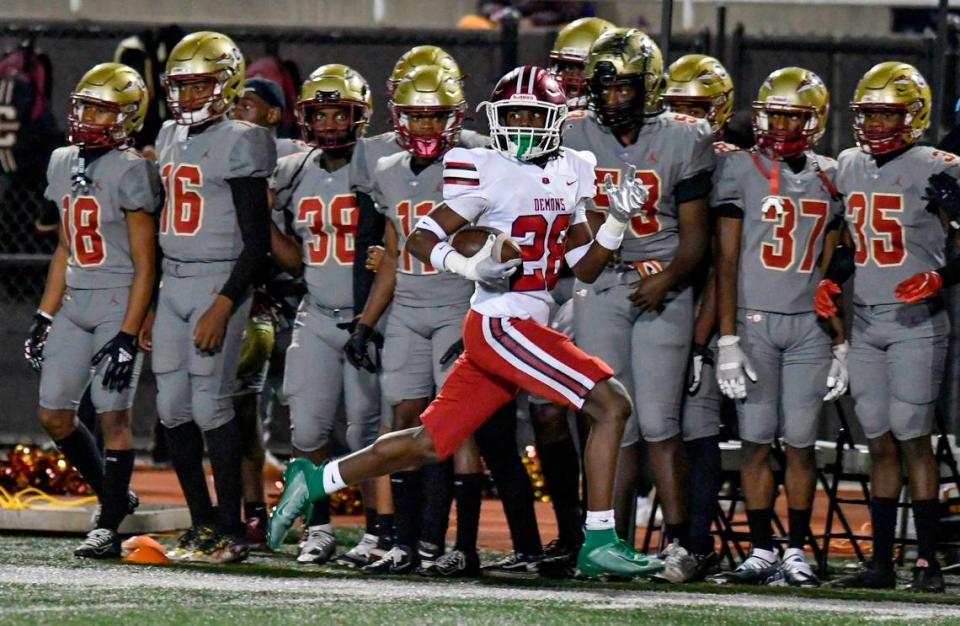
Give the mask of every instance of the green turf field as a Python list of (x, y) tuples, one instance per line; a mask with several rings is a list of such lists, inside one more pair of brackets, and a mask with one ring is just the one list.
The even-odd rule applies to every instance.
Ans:
[[(706, 626), (715, 624), (798, 625), (884, 623), (960, 624), (960, 580), (951, 580), (950, 593), (940, 597), (918, 597), (900, 592), (856, 593), (833, 590), (731, 589), (708, 584), (678, 587), (639, 583), (604, 584), (569, 581), (534, 581), (521, 584), (496, 581), (445, 582), (413, 577), (372, 578), (331, 567), (305, 567), (294, 564), (292, 545), (284, 555), (255, 554), (248, 563), (230, 566), (139, 566), (75, 560), (71, 554), (77, 538), (0, 535), (0, 624), (185, 624), (383, 624), (588, 624), (656, 623)], [(341, 538), (356, 537), (356, 532), (347, 532)]]

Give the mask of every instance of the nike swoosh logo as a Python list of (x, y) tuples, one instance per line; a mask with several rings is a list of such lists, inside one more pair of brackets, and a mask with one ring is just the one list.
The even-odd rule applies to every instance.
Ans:
[(566, 182), (566, 185), (569, 186), (573, 185), (577, 182), (575, 181), (571, 181), (573, 182)]

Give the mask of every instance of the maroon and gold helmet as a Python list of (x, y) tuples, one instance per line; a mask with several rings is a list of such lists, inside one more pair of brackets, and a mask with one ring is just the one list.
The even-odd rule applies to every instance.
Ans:
[[(568, 112), (566, 95), (551, 71), (535, 66), (520, 66), (503, 76), (496, 85), (489, 100), (480, 104), (478, 110), (485, 106), (494, 146), (498, 151), (520, 160), (531, 160), (554, 152), (560, 147), (562, 127)], [(508, 112), (513, 109), (541, 110), (544, 120), (543, 127), (525, 126), (512, 126), (506, 121)]]

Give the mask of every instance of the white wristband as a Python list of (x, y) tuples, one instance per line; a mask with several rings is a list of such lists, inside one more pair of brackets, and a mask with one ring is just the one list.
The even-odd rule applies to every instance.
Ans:
[(476, 279), (467, 276), (467, 267), (469, 259), (458, 252), (451, 247), (451, 249), (446, 255), (443, 260), (443, 264), (440, 268), (467, 278)]
[(421, 218), (414, 226), (414, 230), (421, 229), (432, 233), (437, 236), (440, 241), (445, 241), (448, 239), (448, 235), (440, 225), (431, 217), (428, 215)]
[(608, 215), (605, 221), (598, 231), (595, 237), (595, 241), (601, 246), (609, 250), (618, 250), (622, 243), (627, 224), (617, 220), (610, 215)]
[(445, 241), (440, 241), (432, 248), (430, 255), (430, 264), (436, 269), (441, 271), (445, 269), (445, 258), (452, 252), (456, 252), (450, 244)]

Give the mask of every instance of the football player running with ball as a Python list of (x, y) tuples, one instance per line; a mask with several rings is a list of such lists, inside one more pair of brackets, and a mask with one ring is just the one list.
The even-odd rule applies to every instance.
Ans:
[[(227, 36), (212, 32), (199, 32), (187, 36), (170, 52), (164, 77), (168, 105), (176, 120), (165, 123), (156, 140), (158, 163), (166, 192), (166, 204), (161, 217), (159, 241), (163, 253), (162, 280), (152, 329), (153, 365), (158, 387), (157, 410), (166, 433), (171, 458), (191, 514), (192, 525), (168, 554), (172, 559), (219, 563), (243, 560), (248, 555), (241, 518), (241, 470), (242, 440), (232, 401), (243, 332), (248, 319), (252, 283), (266, 263), (270, 245), (270, 220), (267, 179), (276, 166), (276, 144), (268, 129), (225, 117), (243, 88), (245, 66), (241, 52)], [(217, 497), (217, 508), (213, 509), (202, 465), (205, 439)]]
[[(741, 475), (753, 552), (736, 570), (715, 579), (719, 582), (782, 584), (807, 587), (820, 585), (804, 555), (816, 485), (814, 449), (823, 401), (837, 399), (846, 389), (845, 361), (848, 349), (839, 322), (831, 329), (816, 317), (811, 300), (833, 246), (825, 243), (830, 222), (842, 214), (842, 203), (832, 180), (836, 172), (836, 162), (811, 151), (826, 128), (829, 93), (816, 73), (790, 66), (773, 72), (763, 83), (753, 106), (753, 124), (758, 146), (750, 151), (733, 151), (720, 155), (713, 204), (718, 214), (717, 296), (720, 333), (716, 375), (721, 392), (736, 401), (742, 445)], [(780, 561), (773, 542), (772, 523), (776, 488), (770, 462), (772, 443), (781, 436), (784, 444), (789, 522), (789, 546)]]
[[(631, 218), (625, 232), (617, 266), (605, 270), (594, 284), (575, 287), (575, 335), (578, 347), (605, 360), (631, 388), (636, 417), (627, 422), (617, 479), (617, 519), (625, 534), (636, 493), (636, 481), (641, 462), (639, 437), (647, 442), (652, 473), (662, 505), (669, 545), (664, 555), (685, 561), (683, 574), (669, 574), (670, 580), (701, 576), (690, 538), (687, 494), (688, 470), (683, 439), (709, 432), (710, 426), (680, 420), (694, 321), (692, 278), (709, 243), (707, 202), (714, 166), (713, 133), (708, 122), (662, 109), (663, 67), (661, 52), (652, 39), (637, 29), (617, 29), (605, 32), (592, 46), (585, 71), (594, 113), (572, 120), (564, 136), (564, 145), (596, 155), (598, 181), (608, 176), (643, 186), (647, 192), (646, 205)], [(611, 202), (601, 188), (589, 206), (592, 223), (599, 223)]]
[[(560, 148), (561, 129), (567, 112), (564, 93), (547, 70), (526, 66), (511, 71), (498, 82), (487, 108), (495, 150), (454, 148), (444, 156), (444, 202), (420, 221), (406, 247), (418, 260), (478, 283), (464, 325), (464, 350), (436, 398), (421, 416), (422, 426), (385, 435), (364, 450), (318, 467), (303, 458), (289, 464), (286, 474), (286, 488), (270, 522), (268, 539), (277, 546), (298, 514), (312, 502), (348, 485), (378, 475), (448, 458), (474, 430), (522, 389), (585, 412), (593, 426), (586, 447), (586, 465), (589, 484), (586, 538), (578, 560), (580, 573), (592, 577), (630, 577), (658, 572), (662, 564), (637, 553), (616, 536), (612, 506), (614, 474), (624, 423), (632, 408), (629, 397), (608, 366), (574, 346), (568, 338), (546, 327), (552, 300), (549, 293), (564, 257), (581, 279), (589, 282), (596, 278), (619, 246), (632, 213), (644, 205), (646, 191), (631, 178), (617, 187), (608, 180), (605, 186), (612, 199), (610, 213), (594, 240), (585, 215), (585, 202), (594, 195), (594, 163), (589, 154)], [(464, 257), (446, 241), (450, 234), (471, 223), (501, 230), (521, 245), (522, 257), (501, 263), (492, 257), (494, 236), (472, 257)]]
[[(78, 557), (119, 558), (121, 551), (117, 530), (124, 517), (135, 509), (139, 501), (128, 489), (134, 463), (130, 414), (142, 362), (136, 338), (151, 301), (155, 272), (155, 224), (153, 216), (161, 201), (159, 178), (152, 163), (131, 148), (133, 136), (143, 125), (148, 103), (147, 87), (138, 72), (125, 65), (105, 62), (86, 72), (70, 96), (69, 146), (55, 150), (49, 162), (45, 197), (62, 208), (59, 243), (52, 259), (44, 292), (25, 347), (25, 357), (40, 373), (39, 418), (48, 434), (96, 493), (100, 505), (94, 528), (73, 554)], [(90, 383), (92, 402), (101, 423), (106, 448), (102, 458), (91, 432), (74, 417), (81, 398)]]
[[(285, 212), (284, 222), (292, 225), (294, 237), (272, 228), (271, 245), (274, 256), (283, 268), (296, 275), (304, 274), (308, 292), (301, 303), (285, 362), (284, 393), (290, 406), (294, 455), (319, 463), (329, 458), (329, 446), (337, 413), (342, 400), (347, 420), (347, 444), (355, 451), (374, 441), (380, 421), (380, 393), (376, 374), (348, 366), (342, 351), (351, 334), (343, 327), (354, 318), (352, 277), (354, 256), (353, 237), (359, 215), (355, 196), (349, 186), (349, 163), (358, 138), (369, 119), (371, 95), (368, 84), (355, 70), (341, 64), (328, 64), (316, 69), (302, 85), (297, 105), (297, 117), (312, 148), (308, 153), (290, 155), (279, 160), (274, 181), (275, 210)], [(324, 564), (334, 556), (335, 544), (327, 500), (315, 504), (306, 516), (308, 533), (297, 560), (302, 563)]]
[(931, 89), (917, 69), (901, 62), (885, 62), (872, 67), (858, 83), (851, 105), (858, 148), (846, 149), (838, 159), (837, 186), (846, 201), (844, 245), (836, 250), (826, 276), (817, 288), (816, 311), (824, 317), (838, 314), (834, 300), (846, 278), (855, 273), (853, 293), (854, 316), (849, 363), (850, 386), (857, 414), (867, 438), (871, 459), (871, 513), (874, 555), (864, 570), (833, 582), (836, 587), (893, 588), (897, 583), (892, 558), (903, 467), (906, 471), (917, 536), (917, 561), (909, 591), (944, 592), (944, 581), (935, 555), (939, 526), (938, 468), (931, 446), (935, 407), (943, 375), (950, 324), (939, 290), (958, 282), (960, 263), (945, 264), (946, 224), (956, 225), (960, 216), (960, 161), (955, 155), (917, 144), (930, 123)]

